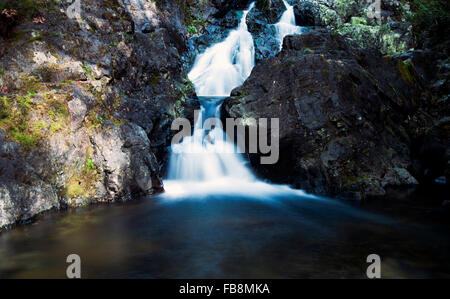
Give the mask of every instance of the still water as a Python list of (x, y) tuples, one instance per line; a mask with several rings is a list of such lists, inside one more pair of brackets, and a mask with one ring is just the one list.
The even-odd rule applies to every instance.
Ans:
[(417, 278), (450, 277), (449, 246), (449, 233), (441, 226), (436, 227), (415, 217), (396, 217), (382, 209), (362, 209), (331, 200), (297, 197), (293, 198), (283, 197), (266, 200), (221, 196), (177, 200), (153, 198), (120, 204), (95, 206), (62, 212), (53, 212), (42, 216), (32, 224), (0, 233), (0, 278), (66, 278), (66, 256), (75, 253), (81, 256), (82, 278), (366, 278), (366, 256), (376, 252), (382, 259), (382, 278)]

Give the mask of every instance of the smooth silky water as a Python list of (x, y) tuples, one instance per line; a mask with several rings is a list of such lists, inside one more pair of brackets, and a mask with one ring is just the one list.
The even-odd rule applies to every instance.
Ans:
[[(367, 254), (377, 253), (382, 257), (382, 277), (448, 277), (450, 267), (447, 255), (450, 248), (448, 235), (442, 227), (429, 222), (419, 221), (417, 217), (391, 216), (376, 209), (369, 210), (337, 201), (318, 197), (281, 185), (270, 184), (257, 179), (251, 172), (242, 156), (235, 152), (235, 146), (219, 126), (205, 130), (202, 123), (209, 117), (219, 118), (222, 99), (227, 96), (249, 76), (254, 65), (254, 48), (252, 36), (247, 30), (245, 19), (253, 4), (243, 14), (239, 26), (223, 41), (211, 47), (198, 57), (189, 76), (200, 96), (201, 112), (195, 123), (193, 134), (171, 148), (168, 177), (164, 182), (166, 192), (160, 196), (138, 201), (111, 205), (101, 205), (44, 214), (34, 222), (0, 234), (0, 278), (65, 278), (66, 257), (74, 252), (81, 257), (82, 277), (87, 278), (365, 278)], [(296, 27), (292, 7), (285, 2), (287, 10), (275, 25), (280, 43), (286, 34), (301, 33), (301, 28)]]

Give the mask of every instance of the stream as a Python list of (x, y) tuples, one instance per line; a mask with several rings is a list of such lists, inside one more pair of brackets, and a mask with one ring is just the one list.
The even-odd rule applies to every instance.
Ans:
[[(435, 223), (432, 216), (423, 216), (423, 210), (408, 210), (378, 206), (362, 206), (358, 203), (322, 198), (282, 185), (271, 184), (255, 177), (241, 155), (236, 153), (234, 144), (219, 127), (204, 129), (202, 125), (206, 118), (220, 118), (220, 107), (223, 98), (227, 96), (249, 76), (255, 63), (253, 39), (244, 20), (254, 3), (244, 12), (238, 27), (223, 41), (212, 46), (198, 56), (189, 76), (195, 87), (201, 103), (200, 116), (196, 121), (192, 135), (172, 146), (168, 176), (164, 183), (166, 192), (158, 196), (135, 201), (110, 205), (99, 205), (43, 214), (31, 224), (0, 233), (0, 278), (66, 278), (66, 257), (72, 253), (81, 256), (82, 278), (366, 278), (367, 256), (374, 253), (381, 257), (381, 273), (383, 278), (450, 278), (450, 263), (447, 255), (450, 250), (448, 227)], [(280, 45), (286, 34), (301, 34), (302, 28), (295, 26), (294, 9), (285, 2), (286, 10), (276, 27)]]

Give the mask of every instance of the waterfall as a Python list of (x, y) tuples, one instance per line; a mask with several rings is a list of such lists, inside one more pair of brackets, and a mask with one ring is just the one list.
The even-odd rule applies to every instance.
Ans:
[(276, 195), (287, 194), (305, 196), (304, 192), (300, 190), (293, 190), (286, 186), (267, 184), (256, 179), (246, 165), (245, 161), (238, 152), (233, 140), (227, 140), (227, 136), (220, 125), (211, 126), (211, 128), (204, 128), (205, 120), (220, 119), (220, 109), (223, 99), (228, 96), (234, 88), (240, 86), (249, 76), (254, 65), (255, 50), (252, 36), (248, 31), (246, 21), (247, 14), (254, 6), (253, 2), (248, 9), (244, 11), (237, 29), (231, 31), (225, 40), (214, 45), (198, 56), (188, 76), (194, 85), (201, 104), (201, 110), (195, 120), (193, 135), (184, 137), (180, 144), (172, 144), (169, 165), (168, 179), (164, 181), (165, 189), (164, 197), (174, 199), (189, 196), (200, 197), (213, 194), (240, 196), (245, 195), (254, 198), (262, 198), (269, 199)]
[(200, 114), (195, 122), (193, 136), (184, 137), (182, 143), (172, 145), (172, 153), (169, 166), (169, 173), (168, 178), (172, 180), (178, 180), (202, 182), (226, 178), (235, 178), (240, 180), (253, 181), (254, 177), (245, 165), (245, 162), (237, 152), (233, 142), (228, 141), (225, 133), (220, 126), (216, 125), (210, 130), (204, 128), (205, 120), (210, 119), (220, 119), (220, 103), (224, 99), (220, 97), (210, 98), (200, 97), (202, 105)]
[(181, 143), (172, 145), (169, 166), (168, 181), (165, 182), (166, 194), (178, 194), (180, 190), (192, 189), (205, 191), (206, 186), (198, 187), (198, 184), (207, 183), (208, 186), (219, 186), (235, 180), (251, 182), (256, 180), (245, 164), (245, 162), (237, 152), (234, 143), (228, 140), (226, 135), (221, 126), (218, 125), (210, 129), (204, 129), (205, 119), (220, 119), (220, 108), (222, 100), (231, 93), (232, 89), (242, 84), (249, 75), (254, 65), (254, 49), (253, 38), (247, 29), (246, 18), (249, 11), (253, 8), (253, 4), (244, 12), (237, 29), (233, 30), (224, 41), (216, 44), (209, 48), (202, 54), (198, 56), (194, 65), (188, 76), (193, 83), (201, 103), (201, 110), (195, 121), (193, 135), (185, 137)]
[(277, 39), (279, 42), (280, 51), (282, 48), (283, 40), (286, 35), (297, 34), (303, 33), (302, 32), (302, 27), (296, 26), (294, 10), (294, 7), (288, 4), (286, 0), (282, 0), (286, 8), (285, 12), (282, 15), (279, 22), (275, 24), (275, 26), (277, 33)]
[(194, 65), (188, 76), (194, 85), (199, 96), (221, 96), (226, 97), (230, 95), (232, 89), (242, 84), (249, 75), (254, 65), (254, 59), (255, 53), (252, 35), (247, 30), (246, 18), (248, 13), (253, 7), (255, 3), (251, 3), (249, 9), (244, 12), (237, 29), (232, 31), (224, 41), (216, 44), (208, 49), (202, 54), (198, 56)]

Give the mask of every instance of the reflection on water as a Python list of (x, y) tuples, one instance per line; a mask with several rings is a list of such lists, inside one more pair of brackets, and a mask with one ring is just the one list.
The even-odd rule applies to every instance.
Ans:
[(448, 234), (435, 232), (420, 225), (366, 212), (338, 202), (308, 198), (281, 198), (269, 201), (220, 196), (199, 199), (172, 200), (165, 198), (144, 200), (130, 203), (106, 206), (98, 206), (60, 213), (51, 213), (42, 217), (35, 223), (0, 234), (0, 278), (12, 278), (65, 277), (67, 255), (75, 253), (82, 257), (82, 277), (87, 278), (285, 278), (339, 278), (343, 277), (364, 278), (367, 265), (365, 261), (368, 254), (375, 253), (382, 257), (382, 277), (449, 277), (450, 264), (446, 255), (450, 250)]

